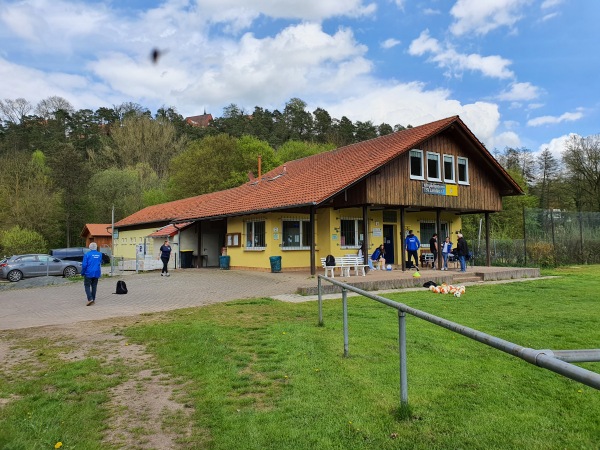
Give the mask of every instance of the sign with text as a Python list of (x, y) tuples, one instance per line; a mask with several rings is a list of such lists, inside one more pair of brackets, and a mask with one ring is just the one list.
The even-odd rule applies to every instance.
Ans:
[(448, 196), (458, 196), (458, 186), (454, 185), (445, 185), (430, 183), (423, 183), (422, 188), (422, 192), (425, 194), (437, 195)]

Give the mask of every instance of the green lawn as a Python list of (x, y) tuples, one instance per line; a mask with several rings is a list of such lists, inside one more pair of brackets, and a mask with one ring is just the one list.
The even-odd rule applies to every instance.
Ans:
[[(344, 359), (341, 300), (324, 301), (324, 327), (318, 327), (317, 303), (287, 304), (264, 298), (172, 312), (166, 320), (139, 324), (124, 331), (132, 343), (144, 344), (157, 358), (164, 373), (182, 381), (187, 403), (194, 408), (192, 438), (181, 441), (181, 448), (224, 449), (597, 449), (600, 445), (600, 392), (414, 317), (407, 317), (409, 418), (399, 418), (398, 312), (368, 299), (349, 297), (350, 356)], [(526, 347), (557, 349), (600, 348), (600, 266), (564, 268), (543, 274), (560, 276), (552, 279), (470, 287), (460, 299), (424, 291), (386, 295), (392, 299)], [(36, 433), (52, 444), (62, 438), (66, 448), (99, 448), (107, 388), (122, 381), (121, 368), (102, 368), (91, 358), (84, 363), (55, 363), (60, 373), (49, 372), (41, 390), (34, 380), (22, 381), (14, 377), (0, 377), (0, 399), (19, 394), (19, 398), (0, 409), (0, 448), (52, 448), (33, 445), (31, 425), (24, 427), (24, 416), (38, 405), (56, 405), (52, 398), (61, 394), (61, 407), (41, 410)], [(89, 414), (98, 420), (89, 431), (77, 428)], [(581, 363), (582, 367), (600, 373), (600, 363)], [(61, 436), (54, 431), (58, 425), (65, 429)]]

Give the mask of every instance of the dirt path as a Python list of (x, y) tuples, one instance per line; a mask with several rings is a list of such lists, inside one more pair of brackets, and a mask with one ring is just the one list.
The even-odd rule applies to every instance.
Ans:
[[(181, 394), (182, 383), (159, 371), (159, 365), (143, 346), (130, 344), (120, 331), (127, 326), (151, 318), (129, 317), (101, 321), (83, 322), (70, 325), (52, 326), (0, 332), (0, 366), (8, 375), (23, 363), (35, 366), (41, 364), (27, 343), (39, 339), (47, 340), (50, 345), (70, 350), (59, 355), (62, 360), (71, 362), (91, 358), (98, 359), (103, 365), (119, 360), (128, 367), (127, 380), (110, 391), (111, 399), (108, 404), (110, 420), (104, 435), (104, 442), (125, 449), (178, 449), (186, 447), (175, 440), (191, 434), (191, 416), (194, 410), (186, 405)], [(10, 402), (10, 399), (0, 399), (0, 408)]]

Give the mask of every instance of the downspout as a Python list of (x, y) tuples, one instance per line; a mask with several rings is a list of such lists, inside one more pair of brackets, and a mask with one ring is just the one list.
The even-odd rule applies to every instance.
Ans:
[(177, 268), (177, 262), (178, 258), (180, 260), (181, 247), (180, 242), (181, 235), (180, 233), (181, 229), (177, 227), (178, 226), (174, 223), (173, 222), (173, 226), (177, 231), (178, 242), (177, 245), (178, 245), (177, 256), (175, 263), (175, 271)]

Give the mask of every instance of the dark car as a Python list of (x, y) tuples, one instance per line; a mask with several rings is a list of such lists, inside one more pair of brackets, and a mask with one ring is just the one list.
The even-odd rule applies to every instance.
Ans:
[(60, 275), (66, 277), (71, 277), (81, 273), (81, 263), (76, 261), (64, 261), (53, 256), (45, 254), (26, 254), (24, 255), (15, 255), (0, 261), (0, 277), (8, 280), (12, 282), (17, 282), (24, 278), (51, 275)]
[[(82, 262), (84, 254), (90, 251), (90, 249), (86, 247), (72, 247), (66, 248), (54, 249), (50, 250), (50, 254), (60, 259), (73, 261), (77, 261)], [(102, 264), (106, 264), (110, 263), (110, 257), (102, 252)]]

